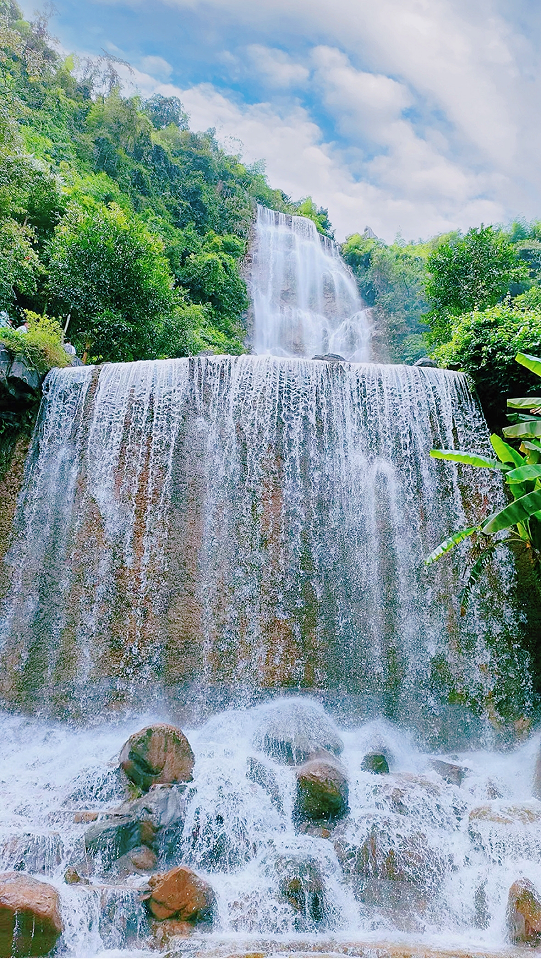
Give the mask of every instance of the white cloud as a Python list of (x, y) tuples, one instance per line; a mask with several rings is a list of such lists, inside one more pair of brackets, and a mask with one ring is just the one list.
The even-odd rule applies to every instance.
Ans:
[(141, 67), (142, 71), (163, 80), (168, 80), (173, 72), (172, 66), (163, 58), (159, 56), (146, 56), (141, 61)]
[(251, 44), (246, 47), (246, 52), (252, 69), (261, 75), (268, 85), (278, 88), (286, 88), (304, 84), (309, 76), (309, 70), (301, 64), (294, 61), (288, 54), (281, 50), (269, 48), (259, 44)]

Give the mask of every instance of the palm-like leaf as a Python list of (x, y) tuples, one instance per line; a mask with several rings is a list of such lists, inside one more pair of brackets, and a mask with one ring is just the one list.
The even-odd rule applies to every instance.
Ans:
[(507, 407), (515, 409), (525, 409), (532, 410), (541, 407), (541, 397), (535, 397), (531, 396), (529, 397), (515, 398), (507, 400)]
[(515, 449), (504, 441), (501, 437), (496, 434), (491, 434), (490, 441), (492, 446), (496, 454), (502, 463), (513, 463), (517, 466), (521, 466), (525, 462), (525, 458)]
[(531, 355), (522, 353), (518, 353), (515, 358), (517, 362), (536, 374), (541, 377), (541, 359)]
[(481, 467), (500, 470), (507, 470), (508, 466), (504, 463), (498, 461), (484, 456), (463, 451), (445, 450), (438, 450), (434, 449), (429, 453), (433, 458), (451, 461), (477, 467)]
[(522, 421), (513, 425), (503, 429), (504, 435), (511, 438), (532, 437), (541, 436), (541, 418), (533, 420)]
[(507, 473), (505, 479), (508, 484), (520, 483), (531, 480), (535, 481), (541, 477), (541, 465), (527, 464), (516, 469), (511, 470)]
[(429, 555), (425, 561), (425, 565), (430, 565), (442, 556), (444, 555), (478, 530), (480, 526), (474, 526), (459, 531), (453, 534), (445, 540)]
[(524, 522), (541, 510), (541, 490), (536, 490), (521, 497), (503, 509), (492, 515), (488, 520), (481, 524), (481, 529), (484, 534), (493, 534)]
[(488, 562), (495, 552), (498, 545), (498, 541), (493, 541), (482, 552), (469, 571), (467, 579), (465, 584), (459, 595), (460, 611), (463, 617), (466, 613), (467, 607), (470, 596), (473, 589), (477, 584)]

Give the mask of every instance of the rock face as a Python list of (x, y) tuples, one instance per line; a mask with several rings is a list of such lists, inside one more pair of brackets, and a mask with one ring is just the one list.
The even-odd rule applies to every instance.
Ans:
[(145, 728), (131, 736), (122, 749), (120, 756), (120, 765), (129, 779), (146, 792), (155, 784), (164, 784), (185, 783), (191, 781), (194, 762), (194, 756), (188, 741), (182, 732), (175, 727), (165, 724), (156, 724)]
[(247, 779), (261, 786), (268, 794), (274, 806), (280, 811), (282, 811), (282, 802), (280, 792), (276, 778), (273, 771), (253, 757), (249, 757), (247, 761)]
[(438, 368), (438, 363), (428, 357), (422, 357), (412, 365), (418, 367)]
[(285, 874), (280, 883), (280, 894), (292, 907), (298, 913), (315, 923), (319, 923), (324, 919), (326, 911), (324, 885), (320, 870), (317, 864), (309, 859), (303, 862), (291, 863), (285, 870)]
[(518, 944), (524, 943), (533, 944), (537, 943), (541, 937), (541, 898), (532, 883), (526, 879), (521, 879), (510, 886), (507, 909), (507, 921), (509, 933), (512, 942)]
[(164, 874), (157, 874), (149, 880), (150, 893), (146, 899), (147, 906), (154, 918), (159, 920), (174, 919), (193, 923), (211, 921), (215, 900), (212, 888), (200, 877), (194, 872), (186, 867), (181, 866), (175, 868)]
[(288, 703), (270, 704), (254, 736), (253, 745), (277, 761), (291, 765), (300, 765), (319, 752), (325, 750), (337, 756), (343, 751), (343, 743), (334, 726), (322, 709), (312, 703), (307, 703), (297, 699), (291, 699)]
[(389, 765), (385, 754), (372, 752), (367, 754), (364, 758), (361, 764), (361, 770), (370, 772), (381, 775), (389, 773)]
[(62, 922), (60, 914), (58, 892), (50, 885), (18, 872), (0, 874), (0, 956), (45, 956), (52, 950), (62, 932)]
[(447, 782), (452, 785), (460, 786), (466, 776), (468, 771), (465, 767), (455, 764), (440, 760), (432, 760), (430, 763), (431, 768)]
[(340, 763), (330, 756), (311, 760), (299, 768), (297, 772), (297, 791), (295, 807), (295, 818), (299, 821), (309, 820), (320, 823), (327, 823), (336, 821), (345, 815), (348, 809), (348, 784), (345, 772)]
[(152, 846), (155, 835), (155, 831), (150, 823), (143, 822), (128, 816), (116, 816), (110, 819), (96, 823), (87, 830), (85, 836), (85, 850), (88, 857), (95, 858), (100, 858), (104, 869), (110, 868), (114, 862), (135, 848), (144, 845)]

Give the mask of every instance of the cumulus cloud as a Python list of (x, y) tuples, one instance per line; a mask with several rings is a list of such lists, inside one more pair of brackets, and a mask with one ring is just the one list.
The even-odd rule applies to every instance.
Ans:
[[(223, 75), (212, 83), (186, 82), (181, 89), (167, 83), (172, 67), (158, 56), (141, 57), (137, 83), (143, 91), (180, 95), (196, 129), (215, 127), (219, 138), (237, 149), (240, 139), (247, 162), (264, 158), (270, 182), (296, 197), (311, 193), (318, 204), (327, 206), (340, 237), (369, 223), (378, 234), (390, 239), (397, 230), (412, 237), (483, 222), (496, 222), (519, 214), (540, 215), (541, 191), (538, 185), (537, 158), (541, 145), (541, 125), (538, 120), (541, 85), (538, 30), (541, 17), (527, 0), (517, 0), (513, 7), (502, 0), (320, 0), (172, 0), (163, 0), (174, 25), (189, 20), (202, 53), (198, 81), (207, 62), (209, 73), (219, 62)], [(122, 0), (123, 4), (143, 10), (140, 0)], [(117, 0), (98, 0), (102, 9)]]

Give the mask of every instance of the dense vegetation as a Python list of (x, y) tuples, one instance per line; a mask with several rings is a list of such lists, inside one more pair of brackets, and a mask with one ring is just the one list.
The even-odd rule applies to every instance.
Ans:
[[(51, 344), (50, 314), (56, 316), (81, 354), (93, 360), (119, 360), (188, 355), (203, 351), (240, 353), (244, 348), (243, 314), (248, 303), (240, 268), (256, 203), (287, 212), (300, 212), (312, 218), (321, 232), (332, 235), (326, 210), (318, 209), (309, 197), (294, 204), (280, 191), (269, 188), (260, 165), (248, 166), (219, 148), (213, 132), (193, 133), (179, 99), (154, 96), (147, 101), (123, 94), (114, 62), (109, 58), (78, 63), (55, 52), (44, 17), (28, 24), (14, 0), (0, 0), (0, 308), (18, 325), (31, 310), (33, 338), (45, 337), (42, 360)], [(11, 336), (0, 327), (0, 340)]]

